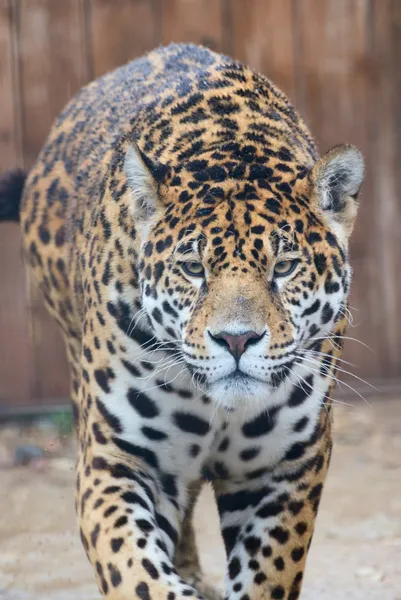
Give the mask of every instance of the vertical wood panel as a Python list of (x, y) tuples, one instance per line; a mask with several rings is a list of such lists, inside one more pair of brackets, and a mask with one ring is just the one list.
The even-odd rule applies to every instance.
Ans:
[[(24, 405), (30, 402), (34, 370), (31, 334), (30, 312), (28, 306), (25, 272), (22, 261), (21, 238), (18, 225), (2, 222), (0, 238), (0, 388), (0, 407), (7, 407), (11, 405)], [(0, 172), (22, 164), (20, 132), (20, 108), (19, 86), (16, 55), (16, 17), (14, 0), (2, 0), (0, 4), (0, 87), (1, 93), (0, 116)]]
[(89, 0), (89, 31), (91, 32), (93, 77), (97, 77), (140, 56), (160, 43), (160, 32), (158, 3), (153, 0)]
[(69, 397), (69, 373), (63, 340), (59, 329), (55, 321), (49, 314), (44, 305), (42, 297), (36, 286), (32, 284), (30, 294), (32, 318), (32, 336), (35, 370), (32, 388), (32, 402), (37, 406), (43, 404), (63, 402)]
[(19, 0), (19, 42), (23, 111), (23, 140), (25, 165), (30, 166), (35, 159), (46, 138), (53, 120), (71, 98), (88, 80), (88, 73), (85, 38), (84, 0)]
[(372, 43), (375, 67), (375, 84), (372, 96), (372, 115), (375, 119), (375, 126), (371, 141), (374, 160), (372, 164), (375, 176), (373, 190), (375, 211), (374, 222), (378, 240), (375, 260), (377, 264), (378, 277), (376, 283), (380, 297), (379, 311), (383, 342), (380, 348), (384, 365), (383, 370), (386, 375), (399, 376), (401, 369), (401, 320), (400, 316), (401, 294), (400, 260), (401, 254), (401, 178), (400, 167), (401, 145), (401, 3), (396, 0), (372, 0)]
[[(31, 165), (45, 141), (54, 119), (77, 90), (88, 81), (88, 65), (85, 41), (85, 25), (84, 0), (55, 1), (51, 0), (19, 0), (19, 57), (23, 111), (23, 145), (25, 166)], [(68, 376), (63, 342), (55, 322), (48, 314), (37, 289), (33, 287), (30, 296), (33, 320), (32, 325), (35, 365), (35, 379), (32, 393), (35, 403), (45, 402), (48, 398), (65, 398), (68, 394)]]
[(271, 79), (285, 92), (293, 99), (294, 95), (293, 40), (293, 6), (291, 0), (231, 0), (230, 5), (232, 12), (231, 18), (232, 22), (232, 51), (235, 58), (248, 64), (253, 68), (261, 72)]
[(228, 26), (227, 22), (223, 23), (224, 15), (224, 8), (222, 0), (165, 0), (162, 4), (162, 40), (163, 44), (168, 44), (171, 42), (190, 42), (204, 45), (218, 51), (226, 51), (225, 44), (225, 30)]
[(381, 320), (379, 315), (380, 299), (377, 281), (377, 266), (375, 258), (377, 251), (377, 243), (375, 221), (375, 200), (372, 190), (372, 167), (370, 146), (372, 130), (372, 107), (371, 100), (372, 76), (369, 26), (370, 0), (303, 0), (294, 4), (295, 37), (294, 42), (294, 60), (296, 75), (296, 105), (316, 137), (321, 153), (340, 143), (353, 143), (363, 151), (367, 165), (367, 177), (361, 196), (361, 205), (351, 243), (351, 259), (354, 269), (354, 276), (351, 294), (351, 305), (356, 308), (354, 319), (355, 329), (350, 328), (348, 335), (359, 339), (372, 348), (373, 352), (356, 342), (350, 341), (346, 344), (345, 356), (352, 362), (363, 367), (364, 374), (374, 377), (382, 375), (384, 367), (381, 354)]
[(1, 93), (0, 116), (0, 171), (9, 169), (22, 163), (20, 132), (20, 113), (19, 109), (20, 103), (18, 79), (15, 56), (16, 34), (15, 11), (14, 0), (1, 0), (0, 7), (0, 87)]
[(0, 389), (0, 407), (23, 405), (29, 404), (32, 394), (32, 385), (34, 377), (34, 366), (32, 345), (25, 275), (22, 259), (21, 241), (19, 228), (16, 224), (8, 223), (1, 223), (0, 246)]

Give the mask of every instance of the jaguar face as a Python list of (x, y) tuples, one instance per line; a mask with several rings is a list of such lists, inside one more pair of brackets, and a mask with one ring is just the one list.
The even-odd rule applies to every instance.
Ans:
[[(153, 332), (161, 342), (173, 342), (192, 375), (194, 382), (218, 404), (230, 410), (243, 401), (260, 401), (275, 392), (285, 377), (291, 379), (294, 365), (300, 363), (317, 342), (331, 333), (335, 323), (343, 315), (350, 283), (350, 269), (347, 256), (347, 244), (356, 212), (356, 194), (362, 181), (363, 167), (361, 156), (355, 148), (346, 146), (335, 149), (310, 169), (298, 169), (298, 175), (289, 191), (275, 190), (264, 181), (230, 180), (207, 185), (202, 194), (191, 194), (191, 185), (182, 190), (183, 178), (179, 178), (179, 188), (166, 184), (162, 204), (143, 218), (140, 272), (143, 305)], [(149, 186), (141, 198), (151, 198), (155, 191), (149, 178)], [(151, 203), (160, 203), (160, 197), (155, 195)], [(139, 185), (131, 176), (131, 186)]]

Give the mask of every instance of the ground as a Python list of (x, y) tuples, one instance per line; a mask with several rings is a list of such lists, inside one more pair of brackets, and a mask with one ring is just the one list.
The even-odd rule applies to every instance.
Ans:
[[(400, 399), (373, 399), (368, 405), (361, 402), (350, 406), (339, 405), (335, 410), (336, 443), (331, 467), (317, 523), (317, 528), (308, 561), (306, 579), (302, 595), (302, 600), (401, 600), (401, 422)], [(69, 439), (59, 442), (51, 426), (29, 429), (6, 425), (0, 432), (0, 600), (99, 600), (91, 569), (77, 536), (73, 500), (73, 448)], [(196, 527), (204, 568), (211, 580), (221, 586), (224, 567), (223, 546), (218, 532), (217, 517), (210, 490), (206, 488), (197, 507)], [(15, 466), (15, 462), (22, 463), (29, 458), (36, 447), (45, 447), (45, 455), (35, 457), (27, 466)], [(35, 443), (34, 447), (21, 447), (22, 442)]]

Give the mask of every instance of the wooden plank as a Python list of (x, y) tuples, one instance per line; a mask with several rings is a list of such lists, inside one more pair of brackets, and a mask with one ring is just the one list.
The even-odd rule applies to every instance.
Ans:
[(297, 76), (296, 93), (297, 106), (317, 139), (321, 152), (325, 151), (334, 145), (346, 142), (353, 143), (363, 150), (368, 164), (368, 177), (361, 199), (363, 203), (352, 240), (352, 253), (355, 258), (364, 258), (368, 250), (372, 256), (375, 248), (367, 248), (365, 237), (371, 238), (374, 231), (372, 220), (373, 199), (369, 192), (371, 186), (370, 171), (370, 104), (369, 91), (371, 87), (371, 76), (369, 58), (369, 0), (356, 0), (352, 2), (345, 0), (303, 0), (302, 4), (295, 3), (295, 20), (297, 24), (294, 46), (294, 58)]
[(162, 4), (162, 40), (163, 44), (168, 44), (171, 42), (190, 42), (203, 45), (218, 51), (228, 51), (226, 47), (225, 38), (226, 30), (230, 24), (223, 22), (224, 16), (224, 5), (222, 0), (165, 0)]
[(19, 0), (19, 43), (23, 112), (23, 145), (25, 165), (29, 167), (35, 159), (46, 138), (52, 122), (69, 100), (88, 80), (88, 69), (85, 40), (85, 25), (84, 0), (55, 1), (51, 0)]
[(254, 0), (250, 2), (246, 0), (234, 0), (230, 1), (232, 28), (232, 51), (235, 58), (248, 64), (274, 81), (290, 98), (294, 98), (294, 86), (295, 78), (293, 60), (293, 5), (292, 0)]
[(158, 4), (151, 0), (89, 0), (89, 21), (88, 28), (91, 40), (91, 53), (92, 73), (93, 79), (147, 52), (160, 43), (160, 31), (157, 13)]
[(20, 123), (18, 73), (16, 69), (15, 52), (16, 35), (15, 10), (14, 0), (3, 0), (0, 4), (0, 87), (2, 91), (0, 117), (0, 172), (21, 165), (22, 161), (20, 131)]
[[(19, 228), (16, 224), (2, 223), (0, 227), (0, 354), (0, 408), (22, 406), (29, 404), (31, 397), (34, 365), (30, 321), (31, 316), (27, 302), (25, 272), (22, 260), (21, 238)], [(0, 172), (22, 165), (21, 141), (20, 136), (19, 84), (16, 57), (16, 17), (14, 0), (3, 0), (0, 4), (0, 87), (1, 91), (0, 130)]]
[(18, 225), (13, 223), (0, 223), (0, 320), (0, 408), (28, 405), (32, 398), (32, 384), (34, 377), (34, 369), (33, 350), (31, 336), (29, 310), (25, 275), (22, 258), (21, 240), (20, 231)]
[(35, 364), (35, 376), (32, 388), (32, 402), (38, 407), (42, 405), (64, 403), (69, 396), (69, 371), (62, 337), (55, 320), (50, 316), (45, 307), (40, 293), (36, 286), (32, 283), (30, 295), (32, 317), (32, 339), (34, 348)]
[[(44, 142), (54, 119), (77, 90), (88, 81), (88, 64), (85, 40), (85, 21), (84, 0), (73, 0), (58, 2), (51, 0), (19, 0), (18, 22), (19, 40), (19, 60), (21, 76), (23, 120), (23, 145), (25, 166), (31, 166)], [(36, 403), (45, 402), (50, 398), (65, 398), (68, 393), (68, 381), (63, 342), (54, 322), (48, 314), (37, 291), (33, 288), (30, 294), (31, 309), (33, 317), (32, 330), (35, 353), (35, 381), (33, 386), (32, 395)]]
[(350, 329), (347, 335), (358, 338), (372, 348), (373, 353), (357, 342), (347, 342), (345, 357), (352, 362), (361, 366), (360, 374), (371, 377), (385, 376), (386, 368), (382, 358), (382, 319), (380, 315), (380, 293), (377, 284), (377, 242), (375, 222), (375, 215), (377, 200), (373, 192), (371, 161), (371, 125), (372, 121), (370, 93), (372, 85), (372, 75), (370, 63), (369, 0), (303, 0), (302, 4), (294, 1), (295, 14), (294, 61), (296, 73), (296, 86), (295, 95), (297, 107), (303, 115), (316, 138), (322, 153), (337, 144), (346, 142), (355, 144), (363, 151), (367, 164), (367, 177), (361, 196), (361, 206), (351, 241), (351, 261), (354, 267), (354, 274), (351, 297), (351, 305), (356, 307), (355, 320), (360, 325), (354, 330)]
[(401, 76), (400, 72), (401, 56), (401, 3), (394, 0), (372, 0), (371, 24), (374, 71), (374, 85), (372, 91), (372, 117), (374, 124), (371, 141), (375, 175), (373, 188), (375, 211), (373, 218), (378, 240), (376, 258), (378, 266), (378, 277), (375, 283), (380, 297), (381, 337), (381, 353), (384, 365), (383, 371), (386, 376), (398, 376), (401, 372), (401, 321), (400, 317), (401, 295), (400, 261), (401, 239), (401, 208), (400, 204), (401, 186), (401, 175), (399, 165), (401, 149)]

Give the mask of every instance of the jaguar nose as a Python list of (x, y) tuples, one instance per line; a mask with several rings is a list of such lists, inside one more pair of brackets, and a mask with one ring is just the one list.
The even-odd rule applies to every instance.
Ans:
[(259, 334), (253, 331), (248, 331), (242, 334), (234, 335), (223, 331), (213, 335), (209, 330), (210, 337), (219, 345), (226, 348), (234, 357), (237, 361), (242, 356), (248, 347), (259, 342), (264, 337), (265, 333)]

